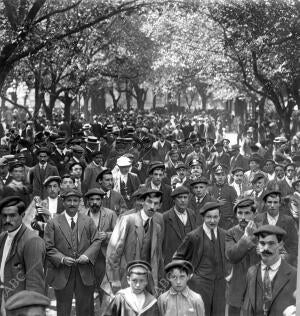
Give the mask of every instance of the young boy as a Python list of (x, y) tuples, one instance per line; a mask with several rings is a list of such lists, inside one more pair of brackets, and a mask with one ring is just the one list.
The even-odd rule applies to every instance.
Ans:
[(118, 291), (116, 295), (109, 305), (103, 316), (157, 316), (159, 313), (158, 309), (157, 300), (148, 292), (147, 288), (149, 285), (149, 278), (151, 278), (151, 266), (147, 262), (140, 260), (136, 260), (131, 262), (127, 265), (127, 280), (130, 287)]
[(158, 303), (160, 314), (162, 316), (173, 316), (177, 315), (194, 316), (205, 316), (205, 310), (203, 301), (200, 295), (190, 289), (187, 285), (188, 280), (192, 277), (193, 271), (193, 267), (191, 263), (187, 261), (183, 260), (173, 260), (167, 266), (166, 264), (165, 270), (167, 277), (171, 284), (171, 289), (161, 295), (158, 299)]

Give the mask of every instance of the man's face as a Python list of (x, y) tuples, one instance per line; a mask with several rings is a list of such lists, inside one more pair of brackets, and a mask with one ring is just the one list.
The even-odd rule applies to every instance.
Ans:
[(189, 194), (185, 193), (187, 194), (180, 194), (175, 197), (174, 200), (176, 208), (178, 211), (182, 211), (186, 210), (188, 203)]
[(238, 171), (234, 173), (233, 178), (235, 183), (238, 184), (242, 184), (244, 176), (244, 172), (242, 171)]
[(73, 180), (70, 178), (63, 178), (61, 184), (61, 189), (65, 190), (66, 189), (73, 189), (75, 185)]
[(237, 210), (236, 214), (240, 227), (244, 230), (250, 221), (254, 219), (254, 213), (251, 206), (246, 206), (248, 207), (237, 208)]
[(79, 206), (80, 202), (80, 198), (76, 196), (69, 196), (64, 199), (64, 206), (68, 215), (72, 217), (75, 216), (78, 211)]
[(286, 169), (286, 176), (289, 180), (293, 180), (293, 179), (295, 175), (295, 168), (292, 166), (288, 166)]
[(99, 212), (102, 204), (102, 197), (99, 195), (91, 195), (90, 197), (89, 195), (88, 202), (89, 206), (92, 212), (92, 213), (96, 213)]
[(196, 153), (200, 152), (201, 148), (200, 144), (196, 144), (195, 146), (194, 144), (194, 150)]
[(184, 179), (186, 177), (187, 173), (187, 172), (186, 168), (180, 168), (176, 170), (178, 175), (180, 178), (180, 179)]
[(190, 278), (188, 274), (184, 271), (181, 270), (177, 268), (175, 268), (171, 270), (171, 271), (168, 275), (168, 279), (170, 282), (173, 289), (177, 292), (181, 292), (187, 287), (187, 283)]
[(203, 170), (201, 166), (202, 165), (195, 165), (191, 167), (190, 171), (193, 175), (193, 173), (197, 173), (197, 174), (201, 175)]
[(78, 179), (81, 178), (82, 174), (82, 167), (79, 165), (77, 164), (73, 166), (71, 171), (71, 175), (76, 178)]
[(255, 161), (251, 161), (250, 160), (249, 165), (250, 170), (255, 172), (256, 171), (259, 169), (259, 164)]
[(143, 206), (144, 211), (148, 217), (153, 217), (154, 214), (160, 209), (161, 205), (161, 197), (156, 197), (153, 195), (149, 195), (151, 196), (147, 196), (145, 199)]
[(63, 143), (58, 143), (57, 146), (57, 148), (61, 150), (62, 152), (64, 150), (65, 146), (65, 144)]
[(283, 179), (285, 175), (284, 170), (285, 169), (280, 166), (276, 166), (275, 169), (275, 174), (278, 179)]
[(207, 191), (207, 185), (204, 183), (198, 183), (194, 185), (191, 188), (192, 192), (194, 193), (196, 197), (200, 198), (204, 197)]
[(24, 177), (24, 167), (20, 167), (22, 166), (14, 168), (11, 172), (11, 176), (17, 181), (22, 181), (22, 180)]
[(100, 181), (101, 188), (105, 191), (108, 191), (113, 189), (114, 185), (113, 178), (112, 174), (107, 174), (103, 175), (103, 177), (102, 181)]
[(47, 153), (42, 153), (44, 152), (40, 153), (38, 156), (38, 159), (39, 163), (43, 165), (44, 164), (47, 162), (49, 157)]
[(177, 162), (179, 159), (179, 154), (177, 153), (172, 153), (174, 154), (170, 155), (170, 158), (172, 162)]
[(8, 207), (4, 207), (2, 210), (1, 214), (2, 224), (4, 228), (5, 231), (11, 232), (17, 229), (22, 223), (22, 217), (23, 216), (19, 215), (18, 210), (16, 206), (10, 206)]
[(59, 184), (55, 181), (51, 181), (47, 186), (47, 192), (49, 197), (53, 199), (57, 198), (58, 195), (60, 190)]
[(217, 184), (222, 185), (225, 183), (226, 178), (226, 174), (223, 172), (219, 173), (215, 173), (215, 179)]
[(8, 173), (8, 169), (9, 169), (8, 165), (4, 165), (0, 166), (0, 174), (2, 178), (6, 177), (7, 173)]
[(215, 209), (206, 212), (203, 218), (205, 223), (209, 229), (213, 229), (218, 226), (218, 224), (220, 220), (220, 213), (219, 209)]
[(282, 242), (279, 243), (276, 235), (268, 235), (264, 237), (260, 236), (259, 235), (258, 247), (260, 256), (261, 256), (263, 263), (264, 263), (269, 266), (272, 265), (278, 261), (280, 257), (280, 251), (282, 248)]
[(96, 157), (95, 155), (93, 159), (94, 161), (97, 165), (102, 165), (103, 163), (103, 159), (102, 155), (96, 155)]
[(220, 153), (223, 151), (223, 146), (216, 146), (216, 150), (219, 154)]
[(261, 192), (264, 188), (265, 184), (265, 180), (262, 178), (263, 179), (259, 179), (258, 181), (255, 182), (257, 183), (253, 184), (253, 189), (257, 192)]
[(269, 196), (266, 199), (266, 203), (265, 203), (267, 208), (267, 212), (273, 217), (277, 216), (279, 214), (280, 202), (280, 197), (278, 196), (273, 196), (275, 197)]
[(265, 165), (265, 171), (268, 173), (272, 174), (274, 171), (274, 163), (270, 161), (267, 161)]
[(122, 174), (123, 175), (127, 175), (129, 173), (130, 169), (131, 166), (122, 166), (124, 167), (119, 167), (121, 175)]
[(180, 145), (182, 146), (179, 146), (179, 149), (182, 154), (185, 154), (187, 149), (185, 144), (184, 146)]
[(152, 174), (152, 181), (155, 186), (159, 186), (161, 183), (164, 176), (164, 171), (160, 169), (155, 169)]

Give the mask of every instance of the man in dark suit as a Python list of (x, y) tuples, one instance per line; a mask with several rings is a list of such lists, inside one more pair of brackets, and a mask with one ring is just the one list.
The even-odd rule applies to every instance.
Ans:
[(202, 224), (203, 222), (203, 218), (201, 214), (200, 213), (201, 208), (205, 205), (205, 203), (215, 200), (208, 192), (208, 186), (209, 182), (207, 178), (203, 177), (198, 177), (196, 178), (191, 180), (190, 185), (190, 189), (191, 195), (190, 193), (188, 204), (188, 208), (193, 210), (196, 217), (196, 221), (198, 226)]
[(114, 190), (113, 191), (114, 183), (113, 177), (111, 169), (105, 169), (97, 175), (96, 182), (100, 183), (100, 187), (106, 194), (102, 200), (102, 206), (109, 209), (114, 210), (118, 217), (121, 213), (122, 213), (127, 210), (127, 206), (124, 199), (120, 193)]
[(173, 258), (190, 261), (195, 268), (194, 274), (189, 282), (189, 287), (194, 291), (200, 294), (204, 302), (206, 316), (225, 315), (225, 290), (226, 286), (225, 281), (226, 272), (225, 257), (225, 231), (218, 227), (220, 219), (220, 210), (221, 206), (219, 202), (207, 202), (201, 210), (204, 222), (201, 226), (186, 235), (186, 237), (178, 248)]
[(254, 233), (258, 238), (258, 248), (261, 258), (261, 262), (249, 268), (246, 280), (246, 289), (243, 304), (243, 311), (242, 315), (247, 316), (281, 316), (286, 308), (291, 305), (295, 305), (295, 299), (293, 295), (296, 289), (297, 273), (296, 269), (291, 266), (281, 257), (280, 253), (283, 246), (283, 237), (286, 233), (283, 229), (277, 226), (269, 225), (263, 225), (257, 229)]
[(173, 201), (171, 197), (171, 187), (167, 184), (163, 182), (163, 178), (165, 177), (165, 166), (163, 162), (158, 161), (152, 164), (151, 164), (148, 171), (150, 179), (143, 187), (148, 188), (155, 189), (162, 192), (163, 194), (163, 200), (162, 200), (160, 212), (163, 213), (170, 209), (173, 205)]
[(222, 164), (226, 166), (229, 170), (230, 164), (230, 155), (224, 151), (223, 142), (220, 142), (215, 144), (216, 151), (214, 157), (214, 165)]
[(225, 243), (225, 254), (232, 266), (232, 270), (231, 275), (228, 280), (228, 305), (229, 303), (228, 315), (233, 316), (240, 316), (243, 297), (246, 287), (246, 275), (249, 267), (258, 262), (259, 258), (256, 251), (257, 240), (253, 233), (256, 228), (256, 224), (254, 222), (255, 211), (254, 200), (247, 197), (239, 200), (234, 207), (234, 213), (235, 213), (239, 223), (227, 231)]
[(115, 212), (109, 209), (102, 206), (102, 199), (106, 194), (103, 190), (98, 188), (94, 188), (89, 190), (85, 195), (87, 202), (88, 208), (86, 216), (87, 215), (92, 218), (97, 228), (99, 233), (99, 237), (101, 241), (101, 250), (100, 250), (95, 263), (95, 278), (96, 288), (99, 292), (100, 306), (102, 302), (103, 292), (100, 286), (102, 282), (105, 272), (106, 253), (107, 247), (109, 241), (117, 220), (117, 216)]
[(172, 146), (170, 142), (166, 140), (165, 136), (163, 132), (159, 132), (158, 135), (158, 140), (154, 142), (152, 146), (153, 148), (152, 152), (153, 154), (153, 160), (165, 162), (166, 155), (172, 148)]
[(189, 193), (189, 189), (183, 186), (179, 186), (170, 194), (176, 204), (169, 210), (163, 214), (164, 224), (165, 228), (164, 232), (163, 247), (162, 245), (164, 262), (165, 265), (172, 261), (172, 257), (186, 235), (186, 234), (190, 232), (196, 228), (196, 219), (195, 215), (193, 211), (187, 207), (188, 203)]
[(46, 225), (44, 238), (46, 245), (48, 269), (46, 277), (48, 284), (54, 288), (57, 302), (57, 316), (69, 316), (71, 312), (73, 296), (75, 292), (76, 304), (76, 315), (93, 315), (94, 301), (93, 303), (94, 282), (95, 278), (94, 269), (94, 265), (100, 249), (101, 243), (96, 226), (91, 218), (78, 212), (78, 208), (80, 203), (81, 193), (73, 189), (65, 192), (63, 196), (64, 200), (65, 212), (58, 215)]
[(298, 236), (296, 227), (295, 222), (292, 217), (281, 213), (280, 211), (281, 197), (281, 193), (278, 191), (269, 191), (265, 193), (263, 199), (267, 212), (262, 213), (256, 215), (255, 222), (259, 225), (263, 225), (267, 224), (279, 226), (287, 232), (284, 237), (284, 248), (286, 252), (286, 259), (288, 263), (296, 267), (297, 265), (298, 243)]
[[(1, 220), (4, 231), (0, 236), (0, 254), (1, 262), (0, 271), (1, 287), (0, 291), (2, 304), (8, 298), (14, 294), (23, 290), (30, 290), (44, 294), (45, 290), (44, 273), (43, 266), (46, 252), (44, 241), (22, 223), (22, 218), (25, 211), (25, 205), (21, 198), (16, 196), (3, 198), (0, 202)], [(5, 315), (4, 306), (1, 306), (1, 315)]]
[(39, 162), (39, 163), (32, 167), (29, 173), (30, 184), (32, 185), (33, 195), (34, 196), (38, 196), (42, 199), (45, 199), (47, 195), (46, 189), (43, 185), (44, 180), (48, 177), (51, 176), (60, 176), (56, 167), (48, 163), (49, 156), (49, 152), (47, 148), (42, 147), (37, 150), (37, 158)]
[(247, 158), (243, 156), (240, 152), (240, 145), (236, 144), (236, 145), (231, 146), (230, 151), (231, 156), (230, 161), (230, 171), (231, 171), (238, 167), (243, 169), (245, 171), (249, 169), (249, 163)]
[(65, 138), (59, 138), (55, 139), (55, 149), (51, 154), (51, 159), (57, 168), (61, 176), (67, 171), (66, 168), (66, 163), (68, 159), (64, 151), (65, 147)]

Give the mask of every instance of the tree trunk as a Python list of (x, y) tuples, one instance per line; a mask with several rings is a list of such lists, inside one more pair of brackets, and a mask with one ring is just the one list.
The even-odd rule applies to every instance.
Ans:
[(137, 105), (138, 110), (142, 110), (143, 112), (145, 104), (147, 95), (147, 90), (142, 88), (140, 88), (138, 84), (133, 84), (134, 90), (135, 90)]
[(12, 66), (2, 65), (0, 68), (0, 93), (2, 94), (6, 79), (11, 70), (12, 70)]
[(105, 113), (106, 102), (105, 99), (105, 88), (101, 87), (101, 88), (98, 87), (96, 88), (97, 87), (93, 88), (90, 94), (91, 98), (91, 114), (94, 115), (98, 115), (104, 113)]
[(152, 103), (152, 107), (154, 111), (156, 108), (156, 102), (157, 96), (155, 93), (153, 96)]
[(83, 110), (84, 116), (85, 118), (89, 117), (89, 111), (88, 107), (90, 98), (89, 91), (88, 91), (84, 93), (83, 92), (83, 97), (84, 101)]
[(35, 74), (34, 88), (35, 96), (35, 103), (33, 116), (35, 120), (36, 116), (37, 117), (40, 110), (42, 103), (43, 98), (44, 100), (44, 92), (43, 94), (40, 90), (40, 82), (39, 78), (37, 74)]
[(65, 92), (64, 97), (63, 96), (62, 100), (64, 104), (64, 116), (68, 123), (70, 121), (71, 113), (71, 106), (74, 99), (69, 96), (67, 92)]

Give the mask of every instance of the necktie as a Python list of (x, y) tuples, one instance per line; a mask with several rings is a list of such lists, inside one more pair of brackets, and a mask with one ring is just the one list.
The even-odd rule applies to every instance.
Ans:
[(211, 239), (214, 244), (216, 243), (216, 239), (215, 234), (213, 229), (211, 229)]
[(144, 226), (145, 233), (147, 233), (149, 229), (150, 219), (148, 218), (145, 223)]
[(71, 228), (73, 231), (75, 227), (75, 223), (73, 217), (71, 217)]
[(239, 184), (239, 191), (240, 189), (239, 195), (243, 194), (242, 193), (242, 186), (243, 185)]
[(263, 282), (263, 309), (265, 314), (267, 315), (268, 309), (269, 311), (270, 304), (272, 300), (272, 285), (271, 280), (269, 274), (270, 267), (266, 266), (265, 271)]
[(200, 202), (200, 198), (198, 197), (196, 197), (196, 203), (199, 204)]
[(41, 177), (42, 181), (44, 180), (45, 176), (45, 168), (43, 165), (40, 170)]

